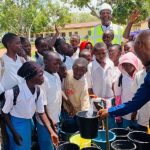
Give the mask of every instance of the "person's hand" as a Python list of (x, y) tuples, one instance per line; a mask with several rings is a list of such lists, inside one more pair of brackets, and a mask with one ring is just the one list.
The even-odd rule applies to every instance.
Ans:
[(23, 140), (21, 136), (17, 133), (16, 133), (13, 135), (14, 139), (14, 140), (17, 145), (21, 145), (21, 144)]
[(109, 114), (108, 113), (108, 109), (102, 109), (98, 111), (98, 117), (99, 115), (101, 119), (105, 119)]
[(75, 114), (75, 110), (71, 104), (70, 106), (70, 110), (69, 115), (73, 117)]
[(51, 137), (53, 144), (57, 147), (59, 143), (59, 139), (56, 133), (54, 131), (52, 134), (51, 132)]
[(131, 115), (131, 119), (132, 121), (136, 120), (136, 118), (137, 112), (133, 112)]
[(140, 14), (140, 11), (135, 9), (136, 10), (133, 10), (129, 19), (129, 22), (133, 24), (134, 23), (135, 23), (138, 18)]

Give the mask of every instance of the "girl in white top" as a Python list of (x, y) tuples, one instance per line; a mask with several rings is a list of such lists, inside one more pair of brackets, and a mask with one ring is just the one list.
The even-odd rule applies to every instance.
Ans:
[[(123, 55), (119, 60), (119, 68), (121, 72), (121, 76), (117, 78), (114, 84), (115, 101), (116, 105), (118, 105), (122, 103), (129, 102), (127, 101), (131, 100), (134, 95), (132, 91), (131, 92), (131, 87), (133, 83), (135, 75), (135, 74), (138, 70), (138, 58), (131, 52), (128, 53)], [(122, 127), (126, 127), (130, 125), (133, 122), (129, 121), (131, 120), (131, 114), (130, 114), (123, 116), (123, 122)], [(119, 122), (121, 121), (117, 116), (117, 121)], [(132, 115), (132, 119), (133, 117), (135, 115)]]
[(38, 65), (34, 62), (27, 62), (25, 63), (24, 63), (20, 69), (19, 69), (17, 74), (21, 77), (25, 79), (22, 83), (18, 85), (19, 89), (19, 93), (16, 100), (16, 104), (14, 104), (14, 93), (12, 89), (9, 90), (5, 92), (5, 98), (6, 100), (3, 109), (2, 109), (7, 126), (7, 131), (9, 138), (10, 146), (11, 150), (30, 150), (31, 148), (31, 139), (32, 127), (31, 120), (35, 112), (36, 111), (39, 115), (41, 119), (46, 126), (48, 130), (51, 135), (54, 142), (57, 142), (54, 144), (57, 144), (58, 140), (58, 138), (54, 131), (53, 131), (47, 118), (44, 112), (44, 105), (45, 105), (43, 93), (41, 89), (40, 92), (39, 96), (37, 96), (37, 92), (38, 86), (36, 85), (40, 85), (42, 84), (44, 80), (43, 75), (43, 71), (39, 65)]

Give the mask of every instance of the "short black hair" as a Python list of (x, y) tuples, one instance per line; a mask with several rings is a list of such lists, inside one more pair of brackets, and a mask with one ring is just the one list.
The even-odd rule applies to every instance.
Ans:
[(91, 52), (87, 49), (83, 49), (81, 52), (80, 50), (79, 57), (81, 57), (85, 54), (83, 53), (90, 53), (91, 55)]
[(32, 61), (27, 61), (29, 62), (25, 62), (20, 68), (17, 73), (18, 75), (26, 80), (30, 80), (35, 76), (37, 75), (37, 67), (40, 67), (36, 62)]
[(89, 63), (88, 62), (85, 58), (79, 57), (81, 58), (76, 59), (73, 65), (74, 66), (79, 64), (85, 67), (86, 68), (87, 68)]
[(41, 41), (45, 39), (42, 37), (37, 37), (35, 41), (35, 46), (38, 47)]
[(111, 47), (117, 47), (117, 49), (121, 52), (122, 52), (122, 48), (121, 45), (117, 44), (112, 44), (114, 45), (110, 46), (109, 50)]
[(56, 52), (61, 45), (63, 41), (65, 43), (67, 42), (62, 38), (57, 38), (55, 42), (54, 47), (56, 50)]
[(20, 37), (21, 44), (26, 43), (24, 42), (28, 41), (28, 39), (24, 37)]
[(7, 49), (7, 44), (13, 40), (17, 37), (18, 37), (16, 34), (8, 32), (8, 33), (5, 34), (2, 39), (2, 42), (5, 48), (6, 47)]
[(93, 50), (96, 51), (102, 48), (106, 48), (107, 50), (107, 48), (106, 44), (102, 42), (99, 42), (95, 44)]

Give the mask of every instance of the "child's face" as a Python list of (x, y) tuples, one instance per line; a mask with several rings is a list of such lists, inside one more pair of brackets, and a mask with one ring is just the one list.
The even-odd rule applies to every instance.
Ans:
[(31, 56), (31, 45), (29, 41), (27, 39), (22, 45), (22, 47), (28, 56)]
[(7, 44), (8, 49), (9, 49), (15, 53), (18, 53), (22, 48), (21, 42), (19, 37), (15, 37), (11, 42)]
[(88, 43), (85, 48), (86, 49), (90, 50), (91, 52), (92, 48), (92, 45), (89, 43)]
[(79, 45), (80, 41), (77, 37), (71, 37), (70, 39), (70, 43), (73, 47), (77, 47)]
[(60, 78), (64, 79), (62, 78), (66, 78), (67, 74), (67, 69), (65, 65), (61, 66), (60, 65), (58, 73), (60, 77)]
[(86, 72), (87, 72), (87, 68), (83, 66), (78, 65), (74, 65), (73, 68), (73, 75), (76, 80), (77, 80), (81, 79)]
[(111, 43), (113, 39), (113, 37), (111, 33), (109, 32), (105, 33), (104, 33), (102, 38), (104, 43), (107, 44), (105, 45), (111, 44)]
[(40, 67), (37, 67), (37, 75), (30, 80), (36, 85), (40, 85), (44, 82), (44, 78), (43, 75), (44, 71), (43, 71), (42, 67), (38, 66)]
[(37, 48), (39, 54), (40, 53), (42, 56), (46, 50), (47, 52), (48, 50), (48, 44), (46, 40), (41, 40), (40, 43)]
[(107, 55), (107, 51), (105, 47), (103, 47), (98, 50), (94, 50), (94, 54), (96, 58), (96, 60), (100, 63), (101, 63), (105, 62), (106, 56)]
[(92, 56), (90, 52), (87, 52), (83, 53), (81, 57), (85, 58), (89, 63), (92, 61)]
[(60, 61), (60, 58), (52, 57), (54, 58), (49, 58), (51, 59), (47, 60), (47, 65), (46, 63), (48, 71), (52, 73), (55, 73), (59, 71), (60, 63), (61, 59)]
[(132, 76), (135, 71), (135, 68), (132, 64), (128, 63), (123, 63), (122, 66), (127, 73), (131, 76)]
[(64, 54), (66, 54), (66, 55), (71, 57), (73, 55), (74, 51), (73, 47), (69, 44), (67, 43), (65, 43), (64, 48)]
[(111, 47), (109, 50), (109, 57), (114, 63), (118, 61), (119, 61), (119, 57), (121, 56), (121, 52), (115, 47)]
[(127, 43), (124, 45), (124, 53), (133, 52), (134, 54), (134, 48), (131, 44)]

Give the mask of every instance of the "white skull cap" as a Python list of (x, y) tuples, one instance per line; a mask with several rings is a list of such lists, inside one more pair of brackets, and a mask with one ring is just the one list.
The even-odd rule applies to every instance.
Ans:
[(112, 5), (110, 5), (107, 3), (102, 3), (104, 4), (100, 5), (99, 10), (100, 13), (102, 10), (110, 10), (112, 15), (113, 12), (113, 10), (111, 6)]

